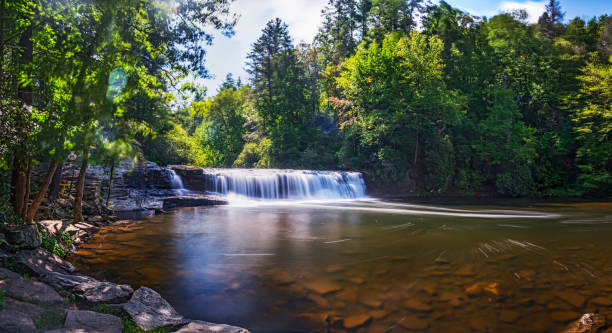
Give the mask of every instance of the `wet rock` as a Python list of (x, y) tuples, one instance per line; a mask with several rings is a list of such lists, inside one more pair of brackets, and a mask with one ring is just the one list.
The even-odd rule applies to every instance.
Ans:
[(47, 273), (42, 278), (43, 281), (53, 286), (62, 288), (72, 292), (78, 297), (90, 303), (97, 304), (103, 303), (106, 304), (115, 304), (122, 303), (128, 300), (133, 293), (133, 289), (128, 285), (119, 285), (109, 282), (102, 282), (90, 277), (77, 275), (69, 275), (57, 273)]
[(370, 315), (366, 314), (359, 314), (357, 315), (353, 315), (345, 318), (343, 324), (345, 328), (350, 329), (354, 329), (358, 327), (362, 326), (369, 322), (372, 318)]
[(315, 331), (324, 331), (328, 325), (329, 315), (325, 313), (305, 313), (298, 315), (298, 319), (303, 322), (307, 326)]
[(406, 300), (403, 304), (404, 307), (410, 310), (421, 312), (428, 312), (432, 311), (433, 308), (429, 305), (418, 300), (414, 299)]
[(23, 250), (16, 253), (13, 259), (18, 270), (26, 272), (33, 276), (37, 277), (50, 272), (55, 272), (64, 274), (68, 274), (74, 271), (74, 267), (68, 262), (57, 256), (41, 248), (33, 250)]
[(474, 276), (475, 274), (473, 265), (465, 265), (458, 269), (455, 273), (456, 275), (466, 277), (470, 276)]
[(28, 315), (18, 311), (8, 310), (0, 311), (0, 332), (15, 333), (27, 333), (36, 331), (36, 327), (32, 319)]
[(2, 311), (14, 311), (22, 313), (27, 315), (28, 317), (33, 319), (41, 317), (45, 312), (46, 310), (39, 306), (29, 303), (16, 300), (10, 297), (5, 297), (4, 305)]
[(200, 195), (196, 196), (180, 196), (170, 197), (163, 199), (163, 210), (170, 209), (180, 207), (193, 207), (204, 206), (225, 205), (228, 203), (226, 199), (218, 196), (206, 195)]
[(24, 249), (34, 249), (39, 247), (42, 243), (37, 226), (34, 224), (25, 224), (27, 225), (6, 226), (0, 227), (0, 233), (3, 233), (6, 242), (5, 246), (12, 251), (16, 251)]
[(551, 319), (558, 322), (568, 322), (574, 320), (580, 316), (580, 314), (576, 312), (570, 311), (556, 311), (551, 313)]
[(507, 323), (512, 323), (516, 321), (516, 320), (520, 318), (520, 314), (518, 311), (512, 310), (502, 310), (500, 314), (500, 320)]
[(493, 296), (498, 297), (501, 295), (500, 290), (499, 283), (495, 282), (489, 283), (478, 282), (465, 289), (465, 294), (471, 297), (475, 297), (485, 295)]
[(551, 293), (564, 301), (577, 308), (581, 308), (585, 303), (587, 299), (583, 296), (577, 293), (570, 291), (559, 291)]
[(68, 310), (64, 324), (66, 330), (70, 332), (85, 332), (108, 333), (121, 333), (123, 330), (123, 325), (120, 318), (109, 314), (98, 313), (92, 311)]
[(249, 333), (249, 331), (245, 329), (238, 327), (221, 324), (217, 324), (200, 321), (192, 321), (192, 322), (175, 332), (178, 333)]
[(123, 305), (123, 308), (140, 328), (146, 331), (168, 326), (175, 326), (183, 324), (187, 322), (184, 317), (179, 314), (172, 306), (155, 291), (146, 287), (142, 287), (134, 292), (129, 302)]
[(608, 307), (612, 306), (612, 297), (596, 297), (590, 300), (590, 302), (591, 304), (599, 306)]
[(482, 332), (486, 332), (489, 330), (490, 326), (488, 322), (485, 318), (476, 316), (472, 316), (469, 320), (469, 327), (474, 331)]
[(386, 317), (389, 313), (389, 312), (383, 309), (379, 309), (381, 310), (373, 310), (367, 313), (374, 319), (382, 319)]
[(561, 332), (566, 333), (594, 333), (598, 331), (602, 327), (605, 325), (605, 318), (598, 314), (590, 313), (585, 314), (579, 319), (570, 324), (566, 329)]
[(423, 319), (422, 319), (412, 316), (404, 318), (399, 322), (400, 326), (408, 330), (427, 330), (429, 327), (429, 322)]
[(71, 223), (60, 220), (42, 220), (37, 223), (42, 230), (48, 234), (53, 236), (57, 236), (62, 233), (66, 232), (71, 235), (75, 234), (80, 230)]
[(0, 282), (0, 290), (4, 290), (8, 296), (28, 301), (34, 301), (48, 303), (58, 303), (62, 302), (62, 299), (58, 293), (50, 286), (41, 282), (24, 279), (6, 279), (1, 281)]
[(307, 296), (308, 299), (314, 302), (319, 309), (323, 309), (330, 308), (330, 304), (328, 300), (318, 295), (312, 294)]
[(362, 302), (361, 303), (371, 308), (378, 308), (382, 307), (383, 303), (383, 301), (374, 299), (364, 299), (360, 301)]
[(352, 277), (348, 279), (348, 281), (358, 285), (365, 283), (365, 280), (363, 278), (357, 277)]
[(0, 267), (0, 279), (16, 279), (20, 278), (20, 275), (5, 268)]
[(330, 281), (324, 280), (316, 280), (304, 284), (305, 288), (309, 290), (321, 295), (324, 295), (336, 292), (342, 289), (340, 285)]
[(435, 263), (439, 265), (450, 265), (450, 261), (448, 259), (442, 258), (437, 258), (434, 260), (434, 264)]

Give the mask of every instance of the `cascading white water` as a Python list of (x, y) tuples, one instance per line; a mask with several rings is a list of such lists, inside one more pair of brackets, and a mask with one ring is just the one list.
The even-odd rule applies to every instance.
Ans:
[(171, 181), (171, 185), (173, 189), (181, 190), (184, 189), (183, 183), (181, 178), (174, 170), (170, 169), (169, 170), (172, 177)]
[(365, 198), (365, 183), (360, 172), (329, 171), (291, 170), (263, 169), (205, 169), (204, 172), (207, 177), (208, 187), (210, 191), (223, 195), (255, 200), (328, 200)]

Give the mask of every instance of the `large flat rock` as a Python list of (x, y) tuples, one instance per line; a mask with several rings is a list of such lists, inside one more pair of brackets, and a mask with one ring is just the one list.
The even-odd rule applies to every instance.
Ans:
[(7, 311), (0, 311), (0, 333), (28, 333), (35, 332), (36, 328), (34, 323), (32, 319), (28, 315), (18, 311), (9, 310)]
[(192, 321), (187, 325), (175, 332), (178, 333), (249, 333), (249, 331), (245, 329), (238, 327), (222, 324), (217, 324), (201, 321)]
[(56, 255), (39, 248), (34, 250), (23, 250), (16, 253), (13, 258), (17, 268), (21, 271), (23, 271), (37, 277), (50, 272), (55, 272), (64, 274), (68, 274), (74, 271), (74, 266)]
[(123, 308), (140, 328), (146, 331), (168, 326), (178, 326), (187, 322), (184, 317), (177, 312), (172, 306), (155, 291), (146, 287), (142, 287), (134, 292), (130, 301), (123, 305)]
[(33, 319), (41, 317), (46, 311), (45, 309), (37, 305), (30, 303), (19, 301), (14, 299), (10, 297), (5, 297), (5, 302), (2, 311), (14, 311), (22, 313)]
[(133, 293), (133, 289), (128, 285), (119, 285), (109, 282), (103, 282), (87, 276), (77, 275), (70, 275), (52, 272), (42, 276), (43, 281), (55, 287), (61, 288), (72, 292), (78, 297), (92, 304), (115, 304), (122, 303), (128, 300)]
[(20, 278), (20, 275), (5, 268), (0, 267), (0, 279), (6, 279), (11, 278), (16, 279)]
[(4, 290), (8, 296), (22, 300), (47, 303), (61, 303), (63, 299), (53, 288), (48, 285), (41, 282), (24, 279), (6, 279), (1, 281), (0, 282), (0, 290)]
[(99, 313), (90, 311), (72, 310), (68, 310), (66, 316), (65, 323), (64, 321), (65, 331), (70, 332), (85, 332), (108, 333), (121, 333), (123, 330), (123, 325), (119, 317), (108, 314)]

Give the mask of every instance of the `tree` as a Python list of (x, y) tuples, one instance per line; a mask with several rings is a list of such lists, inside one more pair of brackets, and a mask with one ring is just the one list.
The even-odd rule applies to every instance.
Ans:
[(296, 51), (287, 30), (287, 25), (277, 18), (268, 22), (248, 56), (248, 71), (251, 76), (254, 95), (256, 99), (255, 107), (264, 129), (265, 133), (272, 140), (271, 158), (272, 164), (277, 166), (294, 167), (299, 165), (300, 155), (307, 145), (308, 135), (306, 127), (311, 115), (308, 111), (307, 86), (305, 81), (304, 68), (299, 65)]
[(453, 91), (447, 90), (442, 79), (444, 65), (441, 58), (443, 47), (442, 41), (435, 36), (431, 37), (412, 31), (408, 37), (401, 37), (397, 34), (391, 34), (384, 39), (381, 45), (374, 43), (367, 48), (362, 44), (355, 55), (347, 60), (338, 82), (350, 106), (344, 113), (352, 114), (352, 123), (360, 129), (360, 145), (368, 152), (369, 168), (374, 169), (379, 176), (387, 180), (397, 180), (405, 175), (408, 165), (417, 170), (421, 166), (419, 157), (422, 150), (422, 135), (430, 130), (446, 131), (448, 125), (457, 124), (461, 118), (462, 98)]
[(539, 19), (538, 22), (541, 31), (550, 38), (554, 38), (561, 34), (563, 27), (562, 23), (565, 13), (566, 12), (562, 12), (560, 4), (558, 0), (549, 0), (545, 7), (545, 11)]
[(594, 59), (588, 62), (582, 70), (582, 74), (577, 78), (582, 82), (578, 98), (583, 100), (583, 106), (576, 109), (572, 118), (579, 141), (581, 145), (577, 151), (576, 160), (580, 169), (580, 180), (585, 191), (590, 194), (601, 195), (612, 195), (612, 56), (607, 63), (599, 63)]

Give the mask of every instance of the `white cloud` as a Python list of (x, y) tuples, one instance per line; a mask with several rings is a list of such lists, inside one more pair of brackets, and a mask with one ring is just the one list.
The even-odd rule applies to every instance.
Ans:
[(527, 20), (531, 23), (536, 23), (538, 19), (542, 14), (545, 10), (546, 1), (536, 2), (538, 1), (527, 1), (523, 2), (509, 1), (502, 1), (498, 8), (498, 12), (507, 12), (520, 9), (525, 9), (529, 15)]
[(229, 39), (219, 34), (215, 34), (215, 39), (212, 46), (208, 50), (206, 65), (210, 73), (216, 77), (203, 82), (208, 88), (208, 96), (214, 95), (217, 88), (224, 79), (227, 73), (231, 73), (242, 78), (243, 82), (248, 78), (244, 69), (247, 55), (256, 39), (261, 35), (261, 31), (269, 20), (279, 17), (288, 24), (290, 34), (296, 44), (302, 41), (311, 42), (322, 22), (321, 11), (327, 4), (327, 0), (237, 0), (232, 5), (233, 12), (241, 14), (240, 18), (235, 28), (235, 35)]

